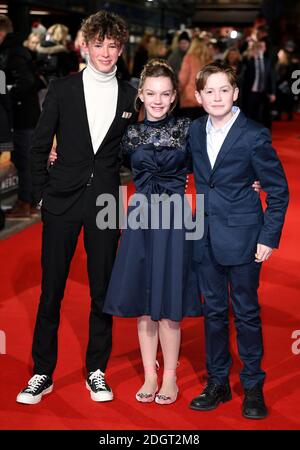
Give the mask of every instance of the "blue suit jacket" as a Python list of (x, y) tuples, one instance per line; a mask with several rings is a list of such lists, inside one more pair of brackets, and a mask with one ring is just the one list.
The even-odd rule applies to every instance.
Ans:
[[(204, 194), (204, 238), (194, 241), (194, 260), (201, 262), (204, 251), (208, 230), (214, 255), (219, 264), (226, 265), (239, 265), (253, 261), (256, 250), (257, 242), (273, 248), (278, 248), (289, 197), (287, 181), (280, 161), (275, 151), (272, 147), (270, 134), (268, 130), (257, 123), (246, 118), (241, 111), (238, 117), (231, 128), (220, 150), (212, 170), (207, 152), (206, 139), (206, 124), (208, 116), (197, 119), (191, 124), (188, 141), (192, 157), (197, 194)], [(259, 179), (263, 189), (267, 194), (267, 209), (263, 212), (259, 195), (250, 187), (255, 179)]]

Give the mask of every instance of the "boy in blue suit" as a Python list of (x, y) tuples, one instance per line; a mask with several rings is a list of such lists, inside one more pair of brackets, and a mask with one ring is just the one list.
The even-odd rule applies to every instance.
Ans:
[[(206, 359), (208, 382), (202, 393), (191, 402), (190, 408), (203, 411), (210, 410), (231, 399), (229, 372), (232, 361), (229, 349), (228, 308), (230, 296), (234, 313), (239, 355), (243, 363), (240, 377), (245, 393), (242, 412), (244, 417), (254, 419), (265, 418), (268, 413), (263, 394), (264, 372), (261, 367), (263, 348), (260, 312), (257, 293), (261, 265), (270, 257), (273, 248), (278, 248), (289, 197), (287, 181), (281, 164), (271, 144), (271, 137), (267, 129), (249, 119), (233, 104), (238, 98), (238, 90), (235, 73), (231, 68), (216, 64), (206, 65), (199, 73), (196, 82), (196, 98), (209, 115), (192, 122), (189, 136), (197, 193), (204, 194), (204, 237), (194, 243), (194, 258), (197, 263), (197, 271), (204, 300)], [(263, 212), (259, 196), (251, 187), (254, 179), (259, 179), (263, 190), (267, 193), (267, 209)]]

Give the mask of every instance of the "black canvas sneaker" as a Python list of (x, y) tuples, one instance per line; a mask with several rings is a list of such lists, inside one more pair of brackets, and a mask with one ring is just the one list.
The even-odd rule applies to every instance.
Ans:
[(111, 389), (105, 381), (105, 374), (99, 369), (93, 372), (89, 372), (86, 382), (86, 388), (90, 391), (91, 397), (93, 401), (102, 402), (109, 401), (113, 400), (113, 393)]
[(17, 403), (30, 404), (35, 404), (41, 401), (43, 395), (48, 394), (53, 391), (53, 381), (49, 376), (45, 375), (34, 375), (29, 381), (27, 386), (18, 395), (16, 399)]

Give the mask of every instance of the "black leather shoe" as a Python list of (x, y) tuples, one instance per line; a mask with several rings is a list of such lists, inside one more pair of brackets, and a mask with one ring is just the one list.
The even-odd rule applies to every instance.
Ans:
[(245, 395), (242, 408), (242, 414), (245, 418), (252, 419), (262, 419), (268, 416), (268, 411), (264, 401), (263, 390), (261, 384), (256, 384), (255, 386), (249, 389), (245, 389)]
[(229, 383), (223, 384), (222, 385), (214, 383), (214, 382), (209, 380), (207, 385), (202, 392), (198, 397), (194, 398), (190, 404), (190, 408), (194, 410), (206, 411), (215, 409), (222, 401), (224, 403), (231, 400), (232, 396), (230, 387)]

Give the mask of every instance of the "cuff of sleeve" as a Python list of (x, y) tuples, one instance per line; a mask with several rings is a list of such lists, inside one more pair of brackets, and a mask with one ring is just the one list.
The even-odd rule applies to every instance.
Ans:
[(264, 245), (265, 245), (273, 249), (276, 248), (280, 247), (279, 246), (280, 237), (278, 238), (273, 238), (269, 236), (262, 232), (259, 237), (258, 239), (258, 243)]

